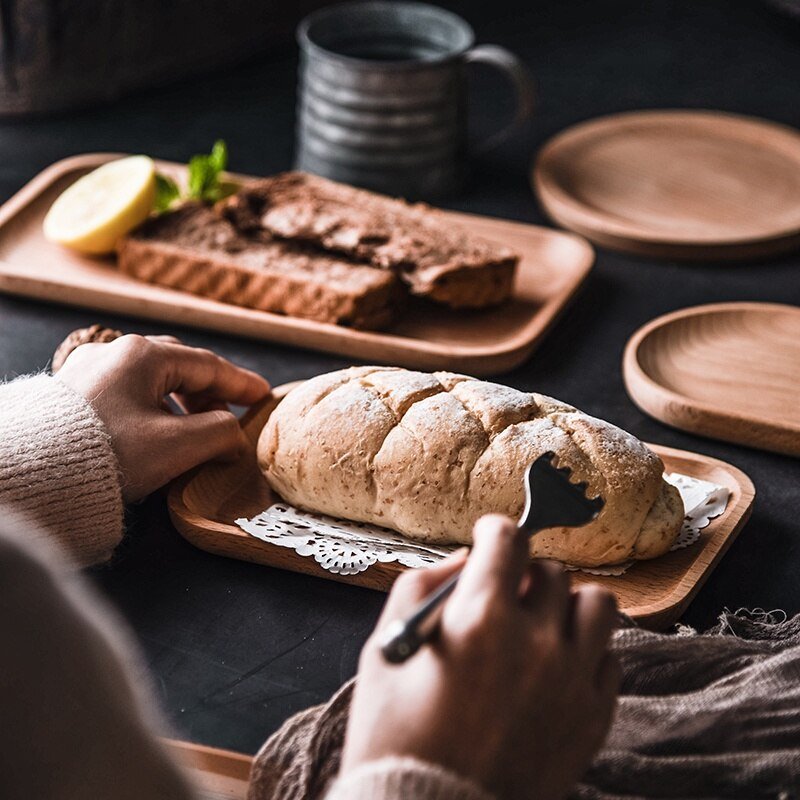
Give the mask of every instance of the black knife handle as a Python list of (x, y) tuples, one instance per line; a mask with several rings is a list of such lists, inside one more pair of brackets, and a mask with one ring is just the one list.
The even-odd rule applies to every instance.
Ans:
[(438, 629), (444, 601), (452, 592), (457, 584), (461, 573), (460, 569), (419, 605), (406, 620), (395, 620), (387, 626), (381, 652), (386, 661), (393, 664), (403, 663), (415, 654), (425, 642), (429, 641)]

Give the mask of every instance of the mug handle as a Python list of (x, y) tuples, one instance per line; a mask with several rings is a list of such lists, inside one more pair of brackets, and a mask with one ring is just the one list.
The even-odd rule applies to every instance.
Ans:
[(493, 45), (479, 45), (468, 50), (464, 55), (465, 63), (480, 63), (495, 67), (509, 79), (515, 91), (516, 99), (516, 110), (510, 123), (486, 138), (473, 149), (476, 154), (482, 154), (494, 149), (508, 139), (533, 114), (535, 94), (535, 83), (529, 70), (519, 58), (504, 47)]

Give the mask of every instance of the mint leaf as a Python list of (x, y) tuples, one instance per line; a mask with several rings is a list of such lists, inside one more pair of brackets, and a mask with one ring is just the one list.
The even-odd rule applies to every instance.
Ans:
[(191, 199), (204, 200), (204, 196), (208, 189), (210, 181), (210, 174), (209, 157), (205, 155), (195, 155), (190, 160), (188, 166), (188, 197)]
[(174, 180), (162, 174), (156, 173), (156, 197), (153, 208), (158, 214), (167, 211), (178, 200), (196, 200), (208, 203), (213, 203), (228, 196), (239, 189), (235, 183), (221, 181), (220, 176), (227, 166), (228, 157), (226, 144), (222, 139), (214, 143), (210, 155), (201, 154), (193, 156), (188, 163), (188, 184), (186, 193), (182, 193)]
[(212, 147), (212, 151), (209, 157), (210, 162), (217, 175), (227, 168), (228, 158), (227, 147), (224, 140), (217, 140)]
[(154, 204), (154, 208), (157, 213), (161, 213), (167, 210), (180, 195), (180, 191), (176, 183), (170, 178), (157, 172), (156, 177), (156, 196)]
[(224, 140), (219, 140), (214, 144), (210, 155), (196, 155), (191, 158), (188, 167), (189, 174), (188, 183), (188, 198), (207, 202), (214, 202), (230, 194), (230, 185), (220, 185), (220, 175), (225, 169), (227, 165), (227, 148)]

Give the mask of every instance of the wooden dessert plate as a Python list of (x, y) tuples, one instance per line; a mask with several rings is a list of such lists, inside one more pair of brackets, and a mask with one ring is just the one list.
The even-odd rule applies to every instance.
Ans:
[(800, 457), (800, 308), (782, 304), (738, 302), (706, 305), (684, 309), (655, 319), (636, 332), (627, 344), (623, 361), (624, 378), (629, 395), (642, 410), (669, 425), (697, 434)]
[(716, 112), (674, 110), (624, 113), (579, 124), (554, 137), (540, 152), (533, 169), (533, 186), (546, 212), (558, 223), (612, 249), (649, 256), (691, 259), (727, 259), (759, 257), (784, 252), (800, 244), (800, 133), (791, 128), (760, 120)]
[(163, 743), (175, 760), (182, 764), (202, 800), (246, 800), (252, 759), (250, 756), (230, 751), (205, 746), (183, 741), (164, 739)]
[[(233, 523), (236, 518), (254, 516), (278, 500), (256, 466), (255, 444), (267, 419), (280, 400), (296, 383), (275, 388), (272, 396), (250, 411), (242, 420), (242, 428), (254, 449), (231, 464), (209, 463), (179, 478), (170, 487), (168, 501), (171, 518), (181, 534), (197, 547), (212, 553), (385, 591), (405, 568), (395, 563), (376, 563), (363, 572), (350, 576), (336, 575), (324, 569), (311, 558), (298, 555), (294, 550), (267, 543), (244, 532)], [(700, 541), (691, 547), (673, 552), (653, 561), (637, 563), (621, 577), (596, 577), (574, 572), (576, 583), (599, 582), (614, 591), (623, 610), (642, 624), (652, 628), (665, 628), (676, 621), (740, 531), (749, 516), (754, 497), (754, 486), (745, 474), (727, 463), (698, 454), (651, 445), (664, 461), (667, 471), (675, 471), (726, 486), (732, 492), (726, 510), (703, 530)]]
[[(479, 311), (457, 311), (430, 304), (413, 305), (403, 319), (387, 332), (370, 332), (243, 308), (138, 281), (115, 271), (113, 259), (83, 256), (45, 241), (41, 221), (55, 198), (78, 177), (119, 155), (89, 154), (60, 161), (48, 168), (0, 208), (0, 291), (38, 299), (198, 327), (325, 351), (374, 363), (386, 363), (426, 369), (448, 369), (482, 375), (510, 370), (527, 358), (587, 276), (594, 260), (594, 251), (583, 238), (550, 229), (489, 218), (448, 212), (449, 219), (474, 233), (504, 243), (522, 255), (513, 299), (499, 308)], [(157, 162), (157, 169), (182, 181), (186, 168), (173, 163)]]

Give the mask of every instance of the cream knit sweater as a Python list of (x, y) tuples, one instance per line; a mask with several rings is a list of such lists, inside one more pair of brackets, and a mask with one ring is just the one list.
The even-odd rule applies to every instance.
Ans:
[[(149, 682), (121, 621), (76, 573), (64, 569), (64, 552), (78, 565), (90, 565), (107, 559), (122, 537), (122, 503), (118, 468), (111, 441), (89, 403), (55, 378), (39, 375), (0, 385), (0, 639), (4, 653), (0, 667), (0, 796), (6, 800), (135, 800), (189, 800), (195, 793), (154, 737), (154, 731), (163, 726), (149, 697)], [(440, 768), (409, 759), (385, 759), (364, 766), (335, 781), (325, 800), (491, 800), (483, 790)]]

